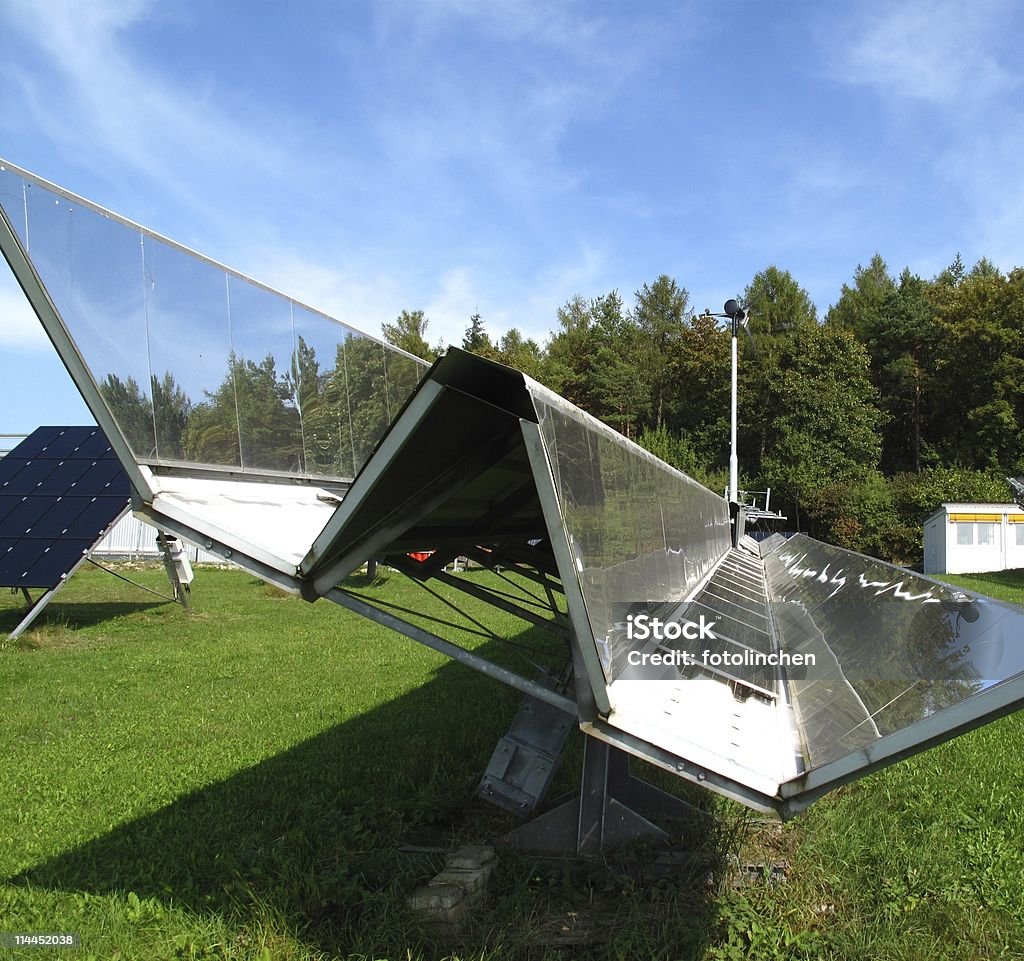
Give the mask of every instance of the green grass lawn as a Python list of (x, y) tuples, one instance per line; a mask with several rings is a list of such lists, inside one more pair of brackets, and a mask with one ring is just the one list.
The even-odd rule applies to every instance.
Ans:
[[(472, 796), (496, 741), (505, 732), (521, 697), (515, 692), (329, 603), (306, 604), (236, 571), (200, 569), (189, 614), (95, 570), (85, 569), (73, 579), (30, 634), (0, 645), (0, 687), (4, 700), (0, 746), (0, 931), (75, 931), (83, 946), (57, 953), (35, 948), (0, 956), (145, 959), (532, 958), (1024, 958), (1024, 775), (1021, 767), (1024, 715), (1014, 715), (842, 789), (790, 824), (777, 826), (672, 778), (662, 777), (704, 812), (674, 829), (692, 858), (667, 877), (652, 879), (637, 869), (647, 859), (621, 854), (587, 865), (502, 853), (489, 905), (459, 938), (438, 936), (405, 910), (405, 897), (440, 869), (445, 848), (495, 839), (517, 822)], [(535, 660), (557, 663), (561, 650), (511, 616), (486, 617)], [(1024, 576), (1014, 571), (958, 584), (1024, 602)], [(403, 605), (421, 605), (424, 594), (395, 574), (364, 592)], [(786, 862), (784, 879), (751, 881), (731, 867), (737, 862)], [(477, 637), (486, 655), (532, 675), (520, 649)], [(0, 633), (18, 622), (19, 596), (0, 597)], [(571, 788), (578, 763), (578, 744), (569, 753), (554, 791)], [(165, 591), (162, 570), (141, 570), (129, 576)]]

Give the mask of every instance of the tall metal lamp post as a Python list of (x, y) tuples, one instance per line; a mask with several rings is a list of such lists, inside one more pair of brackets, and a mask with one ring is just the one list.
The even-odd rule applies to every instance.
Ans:
[(731, 406), (729, 480), (728, 501), (732, 504), (739, 504), (738, 477), (737, 429), (738, 417), (738, 337), (740, 327), (746, 319), (746, 310), (734, 299), (729, 299), (724, 306), (724, 314), (731, 320)]

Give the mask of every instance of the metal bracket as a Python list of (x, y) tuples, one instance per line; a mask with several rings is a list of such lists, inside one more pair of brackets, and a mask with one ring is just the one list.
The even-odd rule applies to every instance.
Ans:
[[(565, 742), (575, 723), (569, 715), (530, 695), (524, 699), (508, 732), (499, 741), (476, 792), (478, 796), (514, 813), (522, 815), (530, 814), (543, 799), (555, 774)], [(556, 680), (540, 672), (535, 679), (538, 683), (550, 685)]]
[(693, 813), (690, 805), (631, 775), (629, 755), (607, 743), (587, 735), (584, 744), (584, 759), (580, 791), (539, 817), (504, 836), (500, 842), (518, 851), (592, 857), (611, 847), (645, 839), (667, 844), (671, 835), (648, 818), (689, 818)]

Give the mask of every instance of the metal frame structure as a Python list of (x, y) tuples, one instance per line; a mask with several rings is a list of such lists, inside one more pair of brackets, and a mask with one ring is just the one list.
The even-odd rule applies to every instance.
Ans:
[[(790, 817), (826, 791), (1024, 705), (1024, 611), (973, 597), (984, 617), (962, 636), (962, 603), (940, 585), (899, 590), (916, 575), (804, 539), (799, 557), (778, 538), (757, 549), (730, 529), (730, 504), (516, 371), (453, 348), (433, 365), (380, 434), (353, 478), (242, 469), (202, 461), (153, 461), (134, 451), (102, 394), (91, 354), (81, 350), (4, 210), (0, 246), (48, 334), (129, 474), (137, 514), (312, 602), (323, 598), (396, 631), (574, 718), (587, 738), (580, 793), (513, 836), (512, 843), (590, 854), (630, 836), (663, 836), (646, 815), (683, 815), (686, 807), (628, 774), (629, 757), (638, 757), (759, 810)], [(572, 691), (512, 670), (421, 626), (419, 617), (372, 603), (340, 582), (370, 560), (382, 560), (420, 582), (438, 581), (562, 640), (572, 672)], [(682, 620), (700, 610), (715, 610), (736, 623), (721, 644), (766, 657), (812, 646), (827, 652), (838, 676), (800, 681), (781, 669), (756, 681), (739, 670), (630, 674), (632, 647), (621, 627), (640, 608)], [(925, 643), (936, 664), (950, 666), (952, 680), (937, 705), (923, 697), (916, 713), (893, 717), (887, 704), (858, 708), (869, 723), (815, 724), (812, 708), (827, 710), (834, 684), (880, 689), (890, 669), (880, 638), (899, 654), (895, 681), (909, 691), (924, 682), (910, 656)], [(466, 555), (486, 567), (510, 569), (545, 592), (529, 601), (444, 573), (447, 562)], [(764, 599), (758, 630), (751, 634), (749, 598)], [(861, 620), (872, 620), (877, 636), (859, 634)], [(469, 631), (500, 638), (476, 620)], [(56, 188), (13, 168), (46, 191)], [(433, 551), (426, 561), (412, 561), (411, 553)]]

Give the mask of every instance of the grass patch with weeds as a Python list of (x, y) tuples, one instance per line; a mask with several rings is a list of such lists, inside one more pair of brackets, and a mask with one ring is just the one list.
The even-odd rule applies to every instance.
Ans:
[[(654, 853), (619, 852), (591, 864), (501, 854), (489, 904), (459, 937), (439, 937), (406, 912), (405, 897), (439, 870), (445, 858), (429, 849), (493, 840), (517, 822), (472, 796), (482, 770), (519, 703), (519, 694), (324, 601), (312, 606), (236, 571), (200, 569), (192, 595), (193, 615), (87, 568), (74, 577), (33, 631), (16, 643), (0, 643), (0, 684), (5, 695), (0, 789), (0, 930), (72, 930), (83, 936), (77, 959), (312, 959), (950, 958), (1024, 957), (1021, 742), (1024, 718), (1017, 714), (842, 789), (783, 827), (667, 776), (655, 777), (696, 804), (693, 821), (672, 827), (689, 857), (662, 875), (646, 873)], [(539, 659), (558, 660), (560, 649), (514, 618), (488, 610), (486, 620)], [(398, 575), (383, 572), (376, 582), (351, 586), (402, 606), (423, 606), (425, 595)], [(963, 586), (1024, 600), (1024, 580), (1017, 573)], [(476, 637), (485, 654), (528, 674), (520, 650)], [(578, 742), (568, 754), (553, 792), (572, 788), (579, 764)], [(20, 597), (0, 597), (0, 632), (18, 622)], [(146, 586), (166, 590), (162, 569), (131, 571)], [(784, 876), (744, 872), (749, 863), (783, 864)]]

